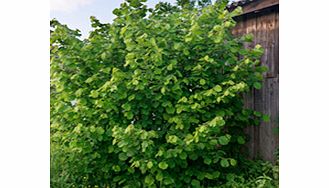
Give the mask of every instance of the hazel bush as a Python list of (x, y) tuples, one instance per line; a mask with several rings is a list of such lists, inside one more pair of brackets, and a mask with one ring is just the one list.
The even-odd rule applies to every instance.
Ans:
[(263, 50), (258, 44), (253, 48), (245, 48), (244, 43), (252, 41), (252, 35), (235, 37), (230, 33), (236, 23), (232, 18), (242, 13), (240, 8), (230, 12), (225, 8), (227, 4), (219, 2), (199, 8), (174, 6), (167, 3), (160, 3), (151, 9), (144, 5), (145, 0), (128, 0), (112, 12), (117, 16), (112, 23), (101, 23), (94, 17), (90, 17), (93, 30), (87, 39), (81, 39), (79, 30), (72, 30), (55, 20), (51, 21), (51, 102), (51, 132), (52, 156), (56, 157), (57, 168), (52, 172), (52, 176), (60, 176), (63, 181), (73, 187), (209, 187), (225, 181), (226, 175), (236, 172), (239, 168), (243, 154), (242, 149), (247, 140), (243, 130), (246, 126), (259, 124), (263, 115), (243, 107), (243, 95), (252, 89), (261, 87), (262, 73), (267, 69), (259, 64)]

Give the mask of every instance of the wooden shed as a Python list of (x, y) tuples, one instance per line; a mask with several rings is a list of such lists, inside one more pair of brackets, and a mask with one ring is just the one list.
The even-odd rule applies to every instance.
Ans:
[(243, 14), (236, 17), (237, 25), (233, 31), (233, 35), (240, 35), (248, 33), (252, 33), (254, 36), (254, 41), (252, 45), (259, 44), (265, 49), (264, 54), (261, 59), (262, 64), (267, 66), (269, 70), (264, 76), (263, 87), (259, 90), (253, 90), (249, 95), (245, 97), (245, 106), (264, 113), (270, 115), (270, 120), (267, 124), (262, 122), (260, 126), (247, 128), (246, 131), (250, 138), (248, 145), (251, 157), (260, 157), (266, 160), (273, 161), (276, 159), (275, 153), (278, 152), (279, 140), (278, 132), (279, 122), (279, 0), (243, 0), (233, 3), (227, 7), (233, 9), (238, 6), (241, 6), (243, 10)]

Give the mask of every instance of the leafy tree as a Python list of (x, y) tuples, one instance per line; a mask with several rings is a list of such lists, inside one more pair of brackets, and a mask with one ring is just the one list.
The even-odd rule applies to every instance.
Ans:
[[(236, 22), (231, 18), (241, 13), (240, 7), (232, 12), (225, 10), (225, 1), (200, 8), (190, 8), (178, 7), (165, 3), (158, 4), (154, 10), (144, 5), (145, 0), (128, 0), (112, 12), (117, 16), (111, 24), (100, 23), (95, 17), (91, 17), (91, 24), (94, 29), (86, 40), (79, 39), (80, 34), (79, 30), (72, 30), (55, 20), (51, 21), (52, 30), (50, 39), (51, 45), (51, 131), (52, 157), (56, 165), (52, 171), (52, 177), (59, 177), (68, 185), (79, 187), (93, 186), (106, 187), (189, 187), (212, 186), (226, 182), (226, 174), (238, 172), (244, 158), (242, 148), (247, 140), (242, 131), (245, 126), (258, 124), (262, 114), (244, 108), (242, 95), (254, 87), (259, 89), (263, 73), (266, 69), (259, 65), (259, 58), (263, 51), (259, 44), (251, 49), (245, 49), (243, 43), (252, 41), (251, 35), (236, 38), (230, 33)], [(52, 186), (60, 186), (54, 180)]]

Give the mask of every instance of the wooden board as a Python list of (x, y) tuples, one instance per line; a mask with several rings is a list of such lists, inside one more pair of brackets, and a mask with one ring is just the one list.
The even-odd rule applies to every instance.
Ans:
[(277, 9), (271, 9), (271, 11), (258, 12), (259, 13), (247, 14), (240, 16), (237, 20), (237, 25), (232, 34), (239, 36), (248, 33), (254, 33), (254, 40), (252, 44), (246, 45), (246, 47), (252, 47), (256, 44), (260, 44), (264, 49), (264, 54), (261, 58), (262, 64), (267, 66), (269, 70), (264, 76), (263, 87), (259, 90), (254, 90), (249, 94), (245, 94), (245, 107), (254, 109), (263, 113), (270, 115), (270, 122), (266, 123), (261, 123), (261, 125), (256, 127), (255, 126), (246, 128), (246, 133), (250, 136), (250, 141), (247, 145), (249, 149), (251, 158), (261, 157), (266, 160), (272, 161), (276, 160), (274, 155), (278, 148), (278, 134), (279, 102), (279, 26), (279, 14)]
[(228, 6), (229, 10), (232, 10), (238, 6), (242, 6), (243, 11), (242, 15), (247, 14), (257, 13), (263, 10), (264, 9), (269, 8), (274, 6), (279, 5), (279, 0), (250, 0), (243, 4), (243, 1), (234, 3), (232, 5)]

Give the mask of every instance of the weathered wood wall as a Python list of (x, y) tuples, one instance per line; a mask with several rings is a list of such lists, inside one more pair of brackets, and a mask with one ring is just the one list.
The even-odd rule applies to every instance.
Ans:
[[(266, 160), (273, 161), (275, 160), (275, 153), (278, 149), (279, 140), (278, 133), (279, 111), (279, 7), (278, 2), (275, 4), (273, 0), (269, 0), (272, 4), (261, 9), (257, 9), (251, 4), (247, 5), (254, 11), (247, 11), (248, 7), (243, 7), (246, 13), (240, 16), (236, 17), (237, 25), (232, 34), (239, 35), (250, 33), (254, 34), (254, 42), (249, 45), (253, 46), (259, 44), (265, 49), (264, 54), (261, 59), (262, 64), (268, 66), (269, 70), (264, 76), (263, 87), (259, 90), (253, 90), (250, 94), (245, 97), (245, 106), (270, 115), (270, 122), (266, 123), (261, 123), (261, 125), (256, 127), (249, 127), (245, 130), (250, 137), (248, 145), (251, 157), (260, 157)], [(261, 2), (266, 3), (267, 0)]]

